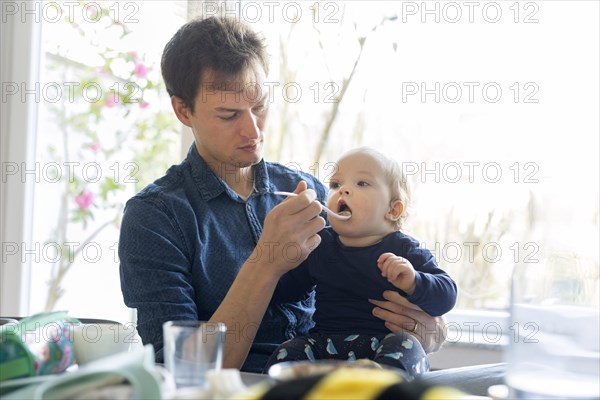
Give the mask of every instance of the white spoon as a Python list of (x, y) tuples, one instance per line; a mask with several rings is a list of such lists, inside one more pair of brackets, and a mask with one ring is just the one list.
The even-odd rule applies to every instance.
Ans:
[[(351, 215), (340, 215), (338, 214), (321, 203), (322, 206), (325, 211), (331, 216), (338, 219), (343, 220), (347, 220), (351, 218)], [(275, 191), (274, 194), (278, 195), (289, 196), (293, 197), (298, 196), (298, 194), (290, 192), (279, 191)]]

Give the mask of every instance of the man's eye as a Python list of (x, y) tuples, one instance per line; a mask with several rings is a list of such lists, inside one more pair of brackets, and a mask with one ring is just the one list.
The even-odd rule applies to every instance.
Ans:
[(253, 111), (258, 114), (264, 113), (267, 109), (267, 107), (263, 104), (259, 105), (258, 105), (253, 108)]
[(233, 113), (231, 114), (219, 116), (219, 118), (225, 121), (229, 121), (235, 119), (237, 117), (237, 113)]

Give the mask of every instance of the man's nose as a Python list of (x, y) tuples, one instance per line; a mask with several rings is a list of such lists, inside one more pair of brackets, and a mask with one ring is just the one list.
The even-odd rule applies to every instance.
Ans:
[(245, 112), (242, 119), (241, 124), (241, 135), (252, 139), (260, 137), (260, 129), (258, 125), (258, 121), (257, 117), (250, 112)]

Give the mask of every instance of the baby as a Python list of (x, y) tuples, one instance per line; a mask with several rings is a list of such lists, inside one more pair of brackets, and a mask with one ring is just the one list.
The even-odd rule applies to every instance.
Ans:
[(412, 377), (429, 370), (427, 357), (419, 341), (410, 333), (416, 332), (417, 322), (410, 332), (390, 333), (382, 320), (372, 315), (372, 305), (367, 299), (379, 299), (384, 290), (394, 290), (432, 316), (444, 315), (455, 306), (457, 292), (456, 283), (439, 266), (429, 250), (419, 247), (419, 241), (399, 231), (405, 218), (409, 197), (407, 181), (398, 163), (373, 149), (363, 147), (346, 152), (337, 162), (337, 168), (329, 183), (330, 191), (327, 206), (342, 215), (352, 215), (348, 220), (330, 219), (331, 226), (320, 232), (321, 242), (304, 263), (282, 277), (273, 296), (291, 301), (306, 298), (315, 289), (316, 300), (313, 318), (315, 325), (307, 337), (296, 337), (285, 342), (273, 353), (264, 370), (277, 363), (285, 361), (328, 359), (352, 360), (364, 358), (405, 370)]

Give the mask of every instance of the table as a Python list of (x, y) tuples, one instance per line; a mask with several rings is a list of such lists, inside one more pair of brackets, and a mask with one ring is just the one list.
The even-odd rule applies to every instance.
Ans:
[(258, 383), (271, 379), (268, 375), (255, 373), (245, 372), (240, 372), (241, 378), (242, 378), (242, 382), (247, 386), (251, 386)]

